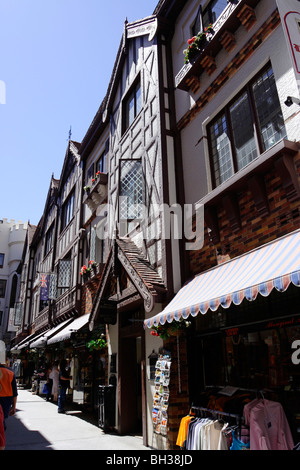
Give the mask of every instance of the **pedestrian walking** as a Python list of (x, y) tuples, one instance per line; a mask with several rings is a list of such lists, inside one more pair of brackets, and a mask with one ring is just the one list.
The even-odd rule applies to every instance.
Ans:
[(65, 408), (64, 410), (66, 400), (66, 396), (67, 390), (70, 386), (70, 379), (72, 378), (69, 374), (68, 360), (63, 360), (60, 362), (59, 379), (59, 386), (58, 407), (58, 413), (65, 413)]
[(56, 402), (57, 402), (58, 398), (59, 388), (59, 378), (58, 361), (55, 361), (55, 362), (49, 375), (49, 379), (53, 380), (52, 381), (52, 391), (53, 401)]
[(10, 416), (14, 415), (16, 410), (17, 396), (18, 395), (17, 388), (16, 380), (14, 372), (6, 366), (6, 352), (5, 343), (2, 341), (0, 341), (0, 404), (2, 408), (4, 416), (4, 430), (6, 427), (6, 419)]
[(53, 381), (51, 377), (50, 376), (52, 369), (51, 364), (47, 364), (46, 369), (46, 380), (47, 378), (46, 386), (47, 390), (46, 397), (46, 401), (48, 401), (52, 398), (51, 397), (53, 394), (52, 390), (53, 386)]

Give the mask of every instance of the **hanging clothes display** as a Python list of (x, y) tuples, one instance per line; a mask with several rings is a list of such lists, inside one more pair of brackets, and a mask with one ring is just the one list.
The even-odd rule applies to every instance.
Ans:
[[(181, 419), (176, 445), (187, 450), (291, 450), (295, 447), (290, 427), (281, 403), (271, 400), (265, 399), (262, 391), (249, 390), (247, 394), (245, 389), (241, 389), (229, 387), (222, 387), (204, 391), (199, 397), (200, 402), (208, 407), (192, 405), (189, 415)], [(226, 393), (231, 396), (224, 397), (221, 393)]]
[(291, 432), (285, 413), (281, 404), (277, 402), (264, 399), (256, 399), (244, 406), (244, 414), (245, 422), (250, 428), (250, 446), (251, 450), (293, 450), (294, 444)]
[[(233, 432), (237, 431), (240, 436), (241, 432), (241, 423), (242, 417), (239, 415), (227, 413), (201, 407), (192, 407), (190, 414), (182, 418), (179, 429), (176, 444), (186, 450), (229, 450), (233, 442)], [(245, 448), (248, 448), (249, 436), (242, 436), (246, 439), (245, 442), (239, 441), (234, 433), (235, 444), (231, 450), (235, 450), (243, 444)], [(197, 416), (198, 413), (207, 416)], [(196, 416), (191, 414), (196, 412)]]

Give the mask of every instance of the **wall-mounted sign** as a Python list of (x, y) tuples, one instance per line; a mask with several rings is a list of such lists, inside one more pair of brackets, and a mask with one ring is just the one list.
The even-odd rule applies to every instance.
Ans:
[(281, 19), (282, 24), (288, 48), (290, 52), (298, 86), (299, 91), (300, 89), (300, 0), (276, 0)]

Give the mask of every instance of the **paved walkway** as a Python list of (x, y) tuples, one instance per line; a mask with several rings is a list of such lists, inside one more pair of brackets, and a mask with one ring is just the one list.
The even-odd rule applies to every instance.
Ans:
[(75, 406), (64, 414), (58, 414), (56, 404), (50, 402), (46, 402), (44, 398), (33, 394), (27, 390), (18, 390), (17, 412), (14, 417), (9, 417), (7, 421), (6, 440), (6, 450), (121, 450), (134, 451), (151, 450), (143, 445), (142, 438), (134, 436), (120, 436), (116, 434), (106, 434), (97, 425), (84, 419), (84, 414)]

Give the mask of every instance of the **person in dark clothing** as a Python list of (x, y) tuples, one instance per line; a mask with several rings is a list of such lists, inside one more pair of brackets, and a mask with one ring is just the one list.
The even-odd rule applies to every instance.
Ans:
[(69, 369), (67, 360), (62, 360), (60, 364), (59, 377), (59, 386), (58, 407), (58, 413), (65, 413), (65, 408), (64, 410), (66, 399), (66, 394), (67, 390), (70, 386), (70, 379), (72, 378), (69, 374)]
[(4, 416), (1, 404), (0, 407), (0, 450), (4, 450), (5, 448), (5, 439), (4, 422)]

